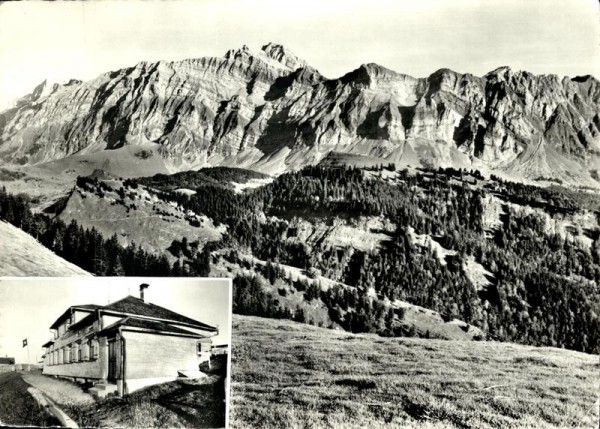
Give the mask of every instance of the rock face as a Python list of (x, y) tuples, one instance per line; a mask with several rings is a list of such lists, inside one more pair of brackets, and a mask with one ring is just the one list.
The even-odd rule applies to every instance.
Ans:
[(598, 80), (589, 76), (562, 79), (554, 75), (537, 76), (503, 67), (480, 77), (441, 69), (426, 78), (413, 78), (374, 64), (367, 64), (337, 79), (328, 79), (280, 45), (268, 44), (256, 53), (245, 47), (228, 51), (223, 58), (201, 58), (176, 62), (140, 63), (133, 67), (104, 74), (89, 82), (72, 81), (63, 85), (42, 84), (12, 108), (0, 114), (0, 157), (5, 163), (32, 164), (131, 145), (155, 144), (170, 169), (174, 171), (213, 165), (241, 166), (273, 173), (318, 162), (332, 151), (377, 157), (402, 165), (450, 166), (489, 169), (531, 178), (554, 177), (588, 180), (597, 176), (600, 165), (600, 86)]

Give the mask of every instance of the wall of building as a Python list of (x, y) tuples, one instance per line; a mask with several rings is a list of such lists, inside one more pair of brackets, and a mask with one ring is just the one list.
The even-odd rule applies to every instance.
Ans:
[(129, 386), (130, 380), (139, 379), (174, 379), (180, 370), (197, 371), (199, 366), (199, 361), (197, 353), (197, 340), (192, 338), (176, 337), (136, 332), (124, 331), (123, 336), (126, 341), (126, 380)]
[(177, 379), (177, 377), (173, 376), (171, 377), (161, 377), (147, 378), (131, 379), (127, 380), (126, 384), (127, 390), (125, 393), (128, 394), (132, 393), (137, 390), (150, 386), (154, 385), (168, 382), (173, 381)]
[(66, 364), (54, 365), (50, 366), (44, 365), (43, 374), (48, 375), (55, 375), (69, 377), (97, 379), (101, 378), (101, 367), (102, 363), (99, 359), (91, 361), (77, 362)]
[(74, 342), (80, 341), (91, 333), (100, 329), (99, 322), (95, 320), (92, 324), (75, 330), (70, 330), (58, 338), (53, 345), (47, 348), (47, 352), (50, 352), (72, 344)]
[(71, 320), (71, 324), (78, 322), (89, 315), (92, 312), (90, 311), (86, 311), (74, 310), (72, 316)]
[(124, 318), (125, 317), (101, 315), (102, 323), (102, 328), (106, 328), (110, 326), (120, 320)]
[(80, 362), (76, 362), (51, 365), (45, 363), (43, 369), (43, 374), (77, 378), (95, 379), (94, 380), (106, 378), (108, 371), (108, 350), (106, 338), (100, 338), (99, 343), (98, 358)]

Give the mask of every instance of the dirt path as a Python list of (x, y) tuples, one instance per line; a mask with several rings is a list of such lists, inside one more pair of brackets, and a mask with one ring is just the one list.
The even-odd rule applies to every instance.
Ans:
[(77, 385), (67, 381), (42, 375), (39, 371), (23, 372), (22, 377), (26, 382), (46, 395), (58, 405), (83, 405), (95, 402), (92, 396), (86, 393)]
[(25, 426), (44, 427), (55, 426), (60, 423), (38, 406), (36, 402), (29, 392), (29, 385), (22, 380), (21, 373), (15, 372), (5, 372), (0, 374), (0, 426)]

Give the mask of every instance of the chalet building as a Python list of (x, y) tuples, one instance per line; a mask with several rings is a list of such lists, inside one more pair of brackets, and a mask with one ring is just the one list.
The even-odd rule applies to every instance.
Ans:
[(15, 360), (14, 358), (4, 357), (0, 357), (0, 372), (5, 372), (14, 371), (15, 369)]
[(108, 392), (115, 391), (120, 395), (130, 393), (143, 387), (168, 381), (172, 381), (179, 377), (197, 377), (202, 375), (199, 371), (199, 364), (210, 359), (211, 337), (218, 333), (217, 328), (182, 315), (144, 300), (145, 284), (140, 286), (140, 298), (129, 296), (105, 306), (95, 305), (75, 305), (68, 308), (50, 327), (55, 337), (43, 345), (45, 349), (43, 374), (69, 378), (79, 382), (90, 382), (95, 385), (89, 392), (104, 397)]

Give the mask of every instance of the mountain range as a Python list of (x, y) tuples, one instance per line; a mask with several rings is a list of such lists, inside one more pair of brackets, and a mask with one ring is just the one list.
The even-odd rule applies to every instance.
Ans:
[(44, 83), (0, 115), (0, 159), (4, 165), (35, 165), (77, 156), (111, 152), (126, 147), (142, 147), (144, 157), (156, 156), (163, 170), (173, 172), (219, 165), (243, 167), (274, 174), (318, 163), (332, 153), (360, 155), (401, 166), (462, 167), (531, 180), (549, 179), (597, 186), (600, 170), (600, 83), (594, 76), (564, 77), (541, 75), (500, 67), (480, 77), (443, 68), (424, 78), (415, 78), (375, 64), (365, 64), (339, 78), (330, 80), (281, 45), (269, 43), (256, 52), (245, 46), (221, 56), (170, 62), (143, 62), (129, 68), (108, 72), (86, 83), (75, 79), (63, 84)]

